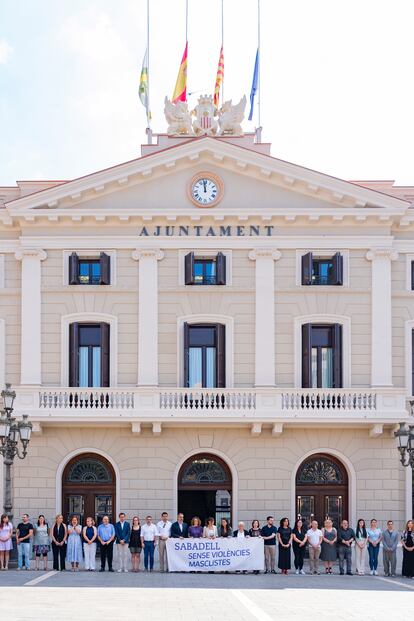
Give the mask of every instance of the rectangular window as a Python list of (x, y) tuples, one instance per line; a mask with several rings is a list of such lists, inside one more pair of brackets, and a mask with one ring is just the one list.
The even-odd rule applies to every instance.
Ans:
[(333, 286), (343, 285), (343, 258), (341, 254), (337, 253), (331, 257), (314, 257), (311, 252), (302, 256), (302, 274), (301, 281), (302, 285), (335, 285)]
[(197, 324), (191, 325), (186, 323), (184, 326), (184, 354), (185, 386), (192, 388), (213, 388), (225, 386), (225, 327), (220, 324)]
[(79, 284), (92, 284), (99, 285), (100, 283), (101, 272), (100, 265), (100, 261), (91, 259), (79, 259)]
[(109, 386), (109, 325), (104, 323), (94, 324), (86, 324), (74, 323), (69, 326), (70, 355), (69, 366), (69, 385), (82, 388), (89, 387), (105, 387)]
[(74, 251), (69, 257), (69, 285), (110, 285), (110, 256), (103, 252), (101, 252), (99, 258), (95, 258), (79, 257)]
[(341, 324), (323, 325), (304, 324), (302, 327), (302, 387), (307, 388), (342, 388), (342, 328)]
[(214, 257), (196, 257), (192, 251), (185, 256), (185, 285), (226, 285), (226, 257), (220, 252)]

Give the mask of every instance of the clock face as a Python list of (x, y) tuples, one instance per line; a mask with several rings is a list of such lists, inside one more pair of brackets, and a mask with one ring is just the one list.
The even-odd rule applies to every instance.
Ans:
[(199, 207), (209, 207), (214, 205), (221, 199), (222, 191), (222, 185), (219, 179), (210, 174), (210, 175), (201, 173), (193, 178), (190, 185), (190, 196), (193, 202)]

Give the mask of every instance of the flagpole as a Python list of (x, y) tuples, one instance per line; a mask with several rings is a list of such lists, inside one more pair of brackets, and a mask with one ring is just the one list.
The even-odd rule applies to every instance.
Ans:
[(152, 138), (150, 126), (149, 109), (150, 111), (150, 8), (149, 4), (150, 0), (147, 0), (147, 67), (148, 65), (147, 72), (147, 91), (148, 95), (147, 102), (147, 119), (148, 141), (150, 145), (152, 142)]
[(258, 0), (258, 29), (257, 33), (258, 37), (258, 53), (259, 51), (258, 58), (258, 124), (259, 130), (261, 127), (261, 83), (260, 68), (261, 62), (260, 39), (260, 0)]
[[(221, 46), (222, 50), (224, 50), (223, 45), (224, 47), (224, 0), (221, 0)], [(221, 87), (221, 89), (222, 105), (224, 102), (224, 75), (223, 75)]]

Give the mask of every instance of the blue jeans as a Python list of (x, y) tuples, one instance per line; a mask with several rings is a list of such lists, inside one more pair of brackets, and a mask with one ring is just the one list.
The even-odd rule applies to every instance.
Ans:
[(369, 561), (370, 570), (372, 570), (376, 571), (378, 566), (378, 560), (380, 545), (374, 546), (370, 543), (368, 543), (368, 547)]
[(23, 563), (23, 557), (24, 555), (26, 569), (30, 569), (30, 550), (31, 546), (30, 542), (23, 542), (18, 544), (17, 549), (18, 547), (18, 568), (22, 569)]
[(154, 542), (145, 541), (144, 548), (144, 565), (145, 569), (148, 569), (148, 560), (149, 562), (149, 567), (152, 571), (154, 564), (154, 554), (155, 546)]

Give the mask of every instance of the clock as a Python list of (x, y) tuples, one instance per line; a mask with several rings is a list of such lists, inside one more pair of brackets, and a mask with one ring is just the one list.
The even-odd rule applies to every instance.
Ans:
[(200, 172), (193, 176), (189, 185), (189, 199), (198, 207), (213, 207), (220, 201), (223, 195), (223, 182), (217, 175), (207, 172)]

